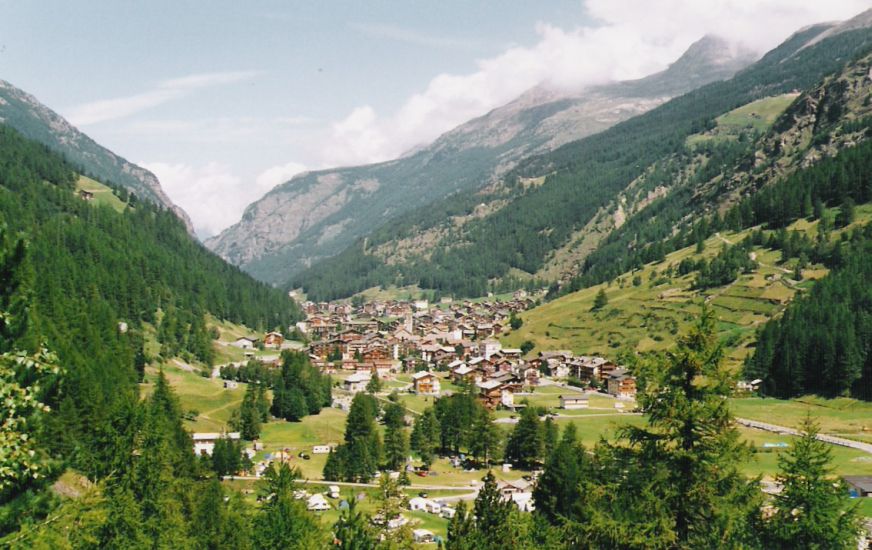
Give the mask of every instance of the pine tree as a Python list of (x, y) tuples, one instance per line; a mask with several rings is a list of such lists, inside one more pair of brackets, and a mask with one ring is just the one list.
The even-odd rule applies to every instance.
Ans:
[(347, 500), (348, 507), (341, 511), (340, 515), (333, 527), (334, 541), (333, 546), (339, 550), (376, 550), (379, 546), (376, 535), (370, 525), (368, 518), (356, 508), (356, 501), (353, 497)]
[(475, 550), (475, 525), (474, 518), (467, 508), (466, 502), (461, 500), (458, 504), (455, 510), (455, 514), (450, 521), (447, 530), (447, 541), (445, 545), (446, 550)]
[(388, 528), (388, 523), (392, 520), (398, 518), (407, 503), (406, 497), (396, 481), (386, 474), (379, 478), (379, 485), (376, 497), (376, 516), (383, 526), (381, 536), (382, 541), (379, 547), (385, 550), (404, 550), (412, 547), (412, 534), (410, 525), (406, 524), (397, 528)]
[(411, 438), (411, 446), (413, 450), (417, 451), (425, 469), (429, 469), (435, 457), (435, 453), (440, 441), (439, 422), (432, 407), (427, 407), (420, 416), (416, 418)]
[(345, 448), (341, 446), (334, 450), (332, 448), (327, 457), (322, 473), (323, 478), (328, 481), (338, 481), (344, 478), (345, 466), (342, 459)]
[(750, 449), (740, 439), (727, 399), (732, 393), (736, 375), (722, 366), (723, 350), (715, 335), (715, 318), (711, 311), (704, 307), (698, 322), (688, 334), (679, 338), (676, 348), (654, 361), (640, 365), (646, 380), (646, 390), (637, 399), (648, 415), (647, 427), (624, 427), (621, 434), (630, 447), (606, 448), (602, 453), (600, 479), (623, 479), (589, 504), (589, 513), (603, 520), (603, 524), (591, 523), (591, 528), (620, 534), (621, 538), (600, 544), (623, 546), (632, 540), (646, 540), (654, 547), (656, 540), (683, 548), (718, 547), (729, 541), (731, 546), (755, 545), (757, 532), (754, 528), (761, 501), (761, 494), (756, 480), (749, 480), (738, 471), (738, 466), (749, 457)]
[(506, 444), (505, 453), (505, 461), (524, 468), (531, 468), (542, 460), (543, 446), (543, 440), (542, 425), (534, 408), (528, 406), (523, 411)]
[(269, 421), (270, 403), (266, 394), (267, 387), (265, 382), (262, 381), (257, 384), (257, 396), (256, 401), (257, 407), (260, 413), (260, 419), (263, 424)]
[(551, 415), (548, 415), (543, 424), (543, 440), (544, 452), (543, 456), (547, 459), (557, 446), (560, 437), (559, 434), (559, 428), (553, 419)]
[(261, 429), (261, 411), (258, 405), (258, 391), (256, 383), (248, 383), (239, 411), (239, 430), (243, 439), (251, 441), (259, 438)]
[(600, 310), (605, 307), (608, 303), (608, 297), (606, 293), (604, 288), (601, 288), (596, 295), (592, 309), (594, 311)]
[(392, 403), (386, 407), (384, 415), (385, 428), (384, 443), (385, 466), (389, 470), (398, 470), (405, 464), (408, 454), (409, 445), (408, 439), (404, 425), (405, 421), (405, 416), (403, 407), (397, 403)]
[(264, 503), (254, 519), (254, 537), (255, 545), (260, 548), (289, 548), (295, 550), (319, 550), (325, 547), (327, 541), (318, 519), (309, 514), (301, 501), (294, 499), (293, 493), (299, 473), (283, 463), (276, 467), (272, 465), (264, 472), (262, 485), (260, 490)]
[(297, 422), (301, 421), (308, 413), (307, 401), (302, 391), (298, 388), (293, 388), (288, 392), (286, 418), (287, 420)]
[(474, 458), (483, 461), (485, 465), (489, 464), (491, 460), (498, 456), (502, 436), (498, 428), (493, 422), (493, 418), (490, 412), (482, 406), (478, 406), (474, 414), (472, 424), (470, 428), (471, 437), (467, 448)]
[(582, 492), (581, 484), (584, 478), (585, 469), (584, 449), (577, 440), (576, 425), (569, 422), (560, 441), (546, 460), (543, 472), (538, 479), (533, 493), (536, 505), (536, 513), (543, 516), (552, 523), (557, 523), (560, 518), (568, 518), (573, 517), (574, 513), (573, 509), (581, 504)]
[(833, 480), (832, 461), (832, 452), (828, 444), (817, 439), (819, 429), (808, 415), (800, 428), (802, 436), (796, 439), (793, 447), (778, 456), (779, 472), (776, 479), (784, 487), (774, 498), (775, 513), (765, 522), (766, 547), (781, 549), (806, 548), (850, 549), (856, 548), (860, 525), (856, 505), (852, 505), (844, 482)]
[(367, 382), (366, 390), (368, 393), (374, 395), (380, 392), (382, 388), (382, 384), (378, 374), (374, 372), (368, 383)]

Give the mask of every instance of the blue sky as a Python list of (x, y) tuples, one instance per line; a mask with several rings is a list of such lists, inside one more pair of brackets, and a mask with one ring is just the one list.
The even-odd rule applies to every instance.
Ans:
[(386, 160), (433, 138), (465, 120), (484, 113), (543, 81), (558, 87), (575, 88), (610, 80), (639, 77), (662, 69), (696, 39), (711, 31), (764, 51), (800, 26), (816, 21), (847, 18), (869, 6), (867, 0), (707, 0), (463, 1), (232, 2), (0, 1), (0, 77), (29, 92), (115, 152), (156, 172), (170, 196), (190, 213), (201, 235), (209, 235), (235, 222), (246, 205), (299, 170)]

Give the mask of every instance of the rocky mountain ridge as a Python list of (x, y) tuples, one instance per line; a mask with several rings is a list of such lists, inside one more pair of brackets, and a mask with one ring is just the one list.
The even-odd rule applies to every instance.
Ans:
[(537, 86), (508, 104), (451, 130), (427, 146), (396, 160), (373, 165), (326, 170), (300, 175), (281, 185), (247, 208), (241, 221), (205, 243), (209, 248), (262, 280), (279, 284), (315, 261), (336, 254), (356, 240), (396, 216), (457, 192), (473, 193), (496, 183), (523, 158), (550, 150), (605, 129), (654, 108), (677, 95), (712, 81), (724, 79), (754, 61), (754, 55), (714, 37), (703, 37), (667, 70), (642, 79), (593, 88), (580, 92), (568, 93)]
[(60, 115), (43, 104), (39, 100), (8, 82), (0, 79), (0, 123), (10, 126), (26, 137), (42, 143), (52, 150), (61, 154), (84, 173), (98, 180), (123, 186), (141, 198), (170, 209), (185, 223), (189, 233), (193, 235), (193, 226), (186, 212), (172, 202), (153, 173), (128, 161), (98, 144), (88, 136), (76, 128)]

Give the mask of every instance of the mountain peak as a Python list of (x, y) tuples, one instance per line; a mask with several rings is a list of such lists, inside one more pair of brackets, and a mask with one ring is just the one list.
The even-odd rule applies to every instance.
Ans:
[(691, 44), (685, 52), (673, 63), (668, 67), (667, 72), (689, 75), (694, 75), (703, 72), (726, 70), (731, 74), (757, 60), (758, 55), (749, 49), (739, 44), (731, 42), (721, 36), (713, 35), (704, 35), (703, 37)]

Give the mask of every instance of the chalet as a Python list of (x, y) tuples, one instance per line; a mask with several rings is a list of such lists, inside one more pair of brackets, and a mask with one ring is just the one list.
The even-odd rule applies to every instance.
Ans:
[(477, 380), (478, 371), (473, 367), (469, 366), (464, 363), (460, 363), (462, 364), (451, 371), (451, 377), (455, 383), (471, 383)]
[(238, 382), (233, 380), (224, 380), (223, 385), (224, 389), (234, 389), (238, 388)]
[(194, 446), (194, 451), (195, 455), (207, 455), (211, 456), (214, 448), (215, 442), (219, 439), (224, 438), (237, 441), (240, 440), (240, 433), (238, 432), (223, 433), (211, 432), (205, 433), (195, 433), (191, 434)]
[(331, 331), (332, 331), (337, 327), (336, 323), (322, 317), (313, 317), (308, 320), (309, 326), (309, 333), (311, 334), (312, 338), (321, 339), (328, 337)]
[(441, 390), (439, 379), (431, 372), (427, 371), (416, 372), (412, 377), (414, 394), (422, 395), (438, 395)]
[(500, 494), (506, 499), (510, 498), (512, 494), (518, 494), (530, 492), (532, 489), (532, 483), (522, 479), (512, 481), (501, 481), (497, 484)]
[(508, 359), (513, 360), (520, 360), (522, 353), (521, 349), (511, 348), (501, 349), (501, 353)]
[(491, 337), (495, 335), (494, 327), (492, 323), (478, 323), (475, 328), (475, 334), (476, 338), (481, 339), (486, 339)]
[(522, 370), (523, 380), (526, 385), (532, 386), (536, 386), (539, 384), (540, 376), (539, 370), (531, 367), (527, 367)]
[(583, 394), (581, 395), (565, 396), (561, 395), (559, 396), (560, 408), (566, 410), (587, 409), (589, 406), (588, 396)]
[(280, 349), (284, 341), (284, 337), (281, 333), (275, 332), (270, 332), (265, 335), (264, 340), (264, 346), (274, 349)]
[(92, 201), (94, 198), (94, 193), (83, 189), (79, 191), (79, 197), (83, 200), (88, 201)]
[(627, 398), (634, 398), (636, 394), (636, 381), (634, 377), (628, 374), (627, 369), (619, 368), (611, 372), (608, 379), (608, 393), (616, 397)]
[(503, 383), (498, 380), (488, 380), (486, 381), (477, 383), (476, 385), (479, 391), (478, 398), (486, 408), (493, 410), (502, 402), (502, 389)]
[(232, 345), (241, 349), (254, 349), (258, 341), (247, 337), (241, 337), (234, 341)]
[(345, 379), (343, 383), (344, 389), (352, 393), (357, 393), (365, 390), (371, 379), (371, 375), (361, 372), (357, 372)]

